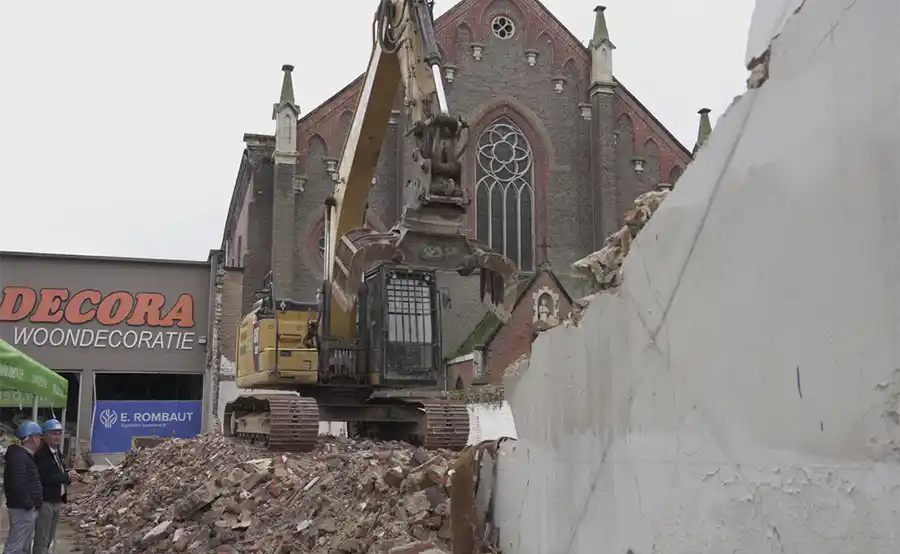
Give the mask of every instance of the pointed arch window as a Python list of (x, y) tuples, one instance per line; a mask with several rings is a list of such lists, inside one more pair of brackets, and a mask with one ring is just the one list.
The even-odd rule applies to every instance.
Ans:
[(522, 130), (509, 118), (501, 117), (486, 127), (479, 137), (478, 142), (476, 170), (476, 223), (478, 239), (510, 258), (523, 271), (534, 270), (534, 156), (531, 146)]

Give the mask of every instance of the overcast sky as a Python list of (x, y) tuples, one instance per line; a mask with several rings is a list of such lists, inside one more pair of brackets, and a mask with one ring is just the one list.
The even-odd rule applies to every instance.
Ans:
[[(210, 249), (218, 247), (243, 144), (242, 133), (272, 133), (271, 106), (279, 93), (281, 64), (293, 63), (297, 102), (306, 113), (361, 73), (369, 59), (374, 0), (315, 1), (257, 0), (253, 3), (204, 0), (140, 2), (116, 0), (49, 1), (1, 0), (0, 15), (0, 249), (141, 257), (205, 259)], [(710, 107), (715, 118), (744, 87), (743, 57), (754, 0), (607, 0), (607, 17), (615, 50), (615, 74), (689, 148), (695, 140), (698, 108)], [(594, 3), (577, 0), (544, 0), (549, 9), (579, 37), (587, 41), (592, 33)], [(442, 14), (453, 2), (437, 0), (437, 11)]]

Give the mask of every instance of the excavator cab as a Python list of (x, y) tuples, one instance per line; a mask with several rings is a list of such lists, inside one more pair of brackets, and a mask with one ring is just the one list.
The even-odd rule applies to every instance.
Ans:
[(367, 343), (367, 365), (373, 370), (372, 380), (380, 385), (390, 387), (436, 387), (443, 376), (441, 350), (440, 308), (434, 273), (385, 264), (367, 273), (359, 297), (358, 336)]

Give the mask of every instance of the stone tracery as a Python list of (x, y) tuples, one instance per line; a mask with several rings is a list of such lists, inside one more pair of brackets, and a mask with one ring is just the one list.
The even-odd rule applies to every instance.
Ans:
[(531, 146), (522, 130), (508, 118), (502, 116), (486, 127), (479, 137), (476, 158), (476, 211), (478, 239), (510, 258), (523, 270), (528, 271), (534, 267), (533, 238), (534, 203), (533, 199), (534, 157)]

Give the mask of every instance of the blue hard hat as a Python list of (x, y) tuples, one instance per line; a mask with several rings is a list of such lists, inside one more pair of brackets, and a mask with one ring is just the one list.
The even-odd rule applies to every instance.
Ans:
[(52, 431), (59, 431), (63, 430), (63, 427), (59, 420), (55, 419), (49, 419), (44, 423), (43, 428), (44, 433)]
[(33, 421), (23, 421), (18, 428), (17, 435), (19, 439), (25, 439), (32, 436), (38, 435), (42, 435), (43, 433), (40, 425)]

